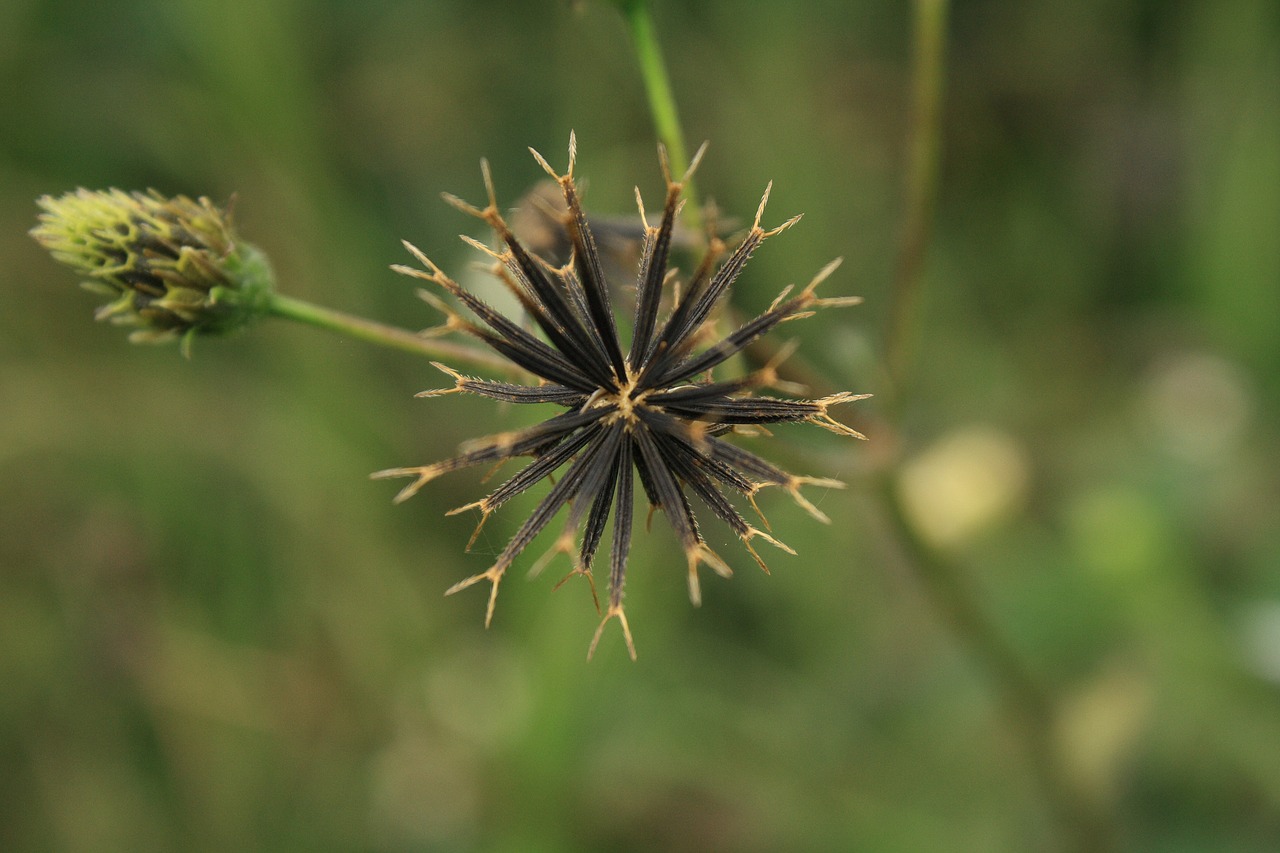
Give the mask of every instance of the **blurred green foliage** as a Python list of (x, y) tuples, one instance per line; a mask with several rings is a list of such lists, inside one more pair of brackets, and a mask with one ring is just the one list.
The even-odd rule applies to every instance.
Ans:
[[(776, 494), (761, 495), (775, 532), (801, 552), (762, 575), (722, 529), (708, 535), (740, 572), (730, 583), (707, 578), (701, 610), (687, 605), (681, 556), (662, 520), (635, 544), (627, 603), (641, 658), (632, 666), (613, 632), (590, 665), (582, 659), (597, 618), (583, 586), (506, 583), (492, 630), (482, 630), (483, 593), (439, 596), (498, 550), (528, 504), (499, 513), (468, 555), (469, 519), (441, 514), (482, 494), (479, 473), (439, 481), (400, 508), (368, 471), (443, 458), (464, 438), (512, 425), (520, 415), (474, 399), (412, 400), (444, 380), (423, 361), (276, 322), (230, 341), (200, 341), (190, 362), (168, 348), (138, 348), (89, 316), (94, 302), (28, 238), (37, 196), (87, 186), (231, 197), (241, 232), (273, 257), (283, 292), (417, 329), (436, 319), (389, 270), (407, 237), (456, 271), (474, 258), (453, 236), (473, 225), (438, 200), (440, 190), (480, 199), (477, 158), (490, 157), (502, 198), (513, 203), (541, 174), (526, 145), (560, 161), (569, 129), (577, 129), (592, 210), (626, 214), (635, 182), (655, 204), (660, 188), (652, 129), (622, 20), (608, 4), (298, 0), (8, 0), (0, 6), (0, 282), (0, 849), (18, 851), (1057, 850), (1063, 843), (983, 668), (931, 605), (881, 517), (867, 474), (886, 453), (903, 454), (901, 486), (921, 531), (960, 565), (985, 612), (1057, 698), (1060, 759), (1102, 811), (1115, 814), (1127, 851), (1266, 851), (1280, 848), (1280, 10), (1272, 0), (972, 0), (952, 9), (941, 188), (917, 334), (917, 367), (892, 436), (864, 404), (871, 446), (780, 427), (769, 451), (791, 470), (846, 478), (852, 488), (821, 497), (835, 525), (820, 527)], [(836, 387), (881, 392), (876, 354), (896, 246), (909, 63), (909, 4), (709, 0), (654, 9), (690, 140), (711, 139), (699, 187), (731, 216), (749, 216), (766, 180), (776, 180), (770, 212), (806, 219), (757, 255), (734, 299), (755, 309), (838, 254), (847, 260), (827, 292), (864, 294), (868, 304), (794, 326), (806, 361)]]

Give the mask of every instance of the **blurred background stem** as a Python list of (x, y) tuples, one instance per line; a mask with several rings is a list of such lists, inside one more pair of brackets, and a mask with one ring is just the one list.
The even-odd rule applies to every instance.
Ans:
[(446, 359), (471, 366), (507, 372), (510, 365), (493, 353), (450, 341), (431, 338), (408, 330), (380, 323), (278, 294), (272, 294), (268, 306), (268, 313), (272, 316), (288, 319), (331, 331), (356, 339), (435, 359)]
[(922, 584), (930, 604), (964, 642), (997, 687), (997, 700), (1015, 739), (1020, 742), (1048, 806), (1067, 839), (1067, 848), (1082, 853), (1098, 853), (1115, 849), (1117, 832), (1112, 816), (1095, 806), (1067, 771), (1056, 732), (1055, 699), (1029, 671), (978, 602), (963, 579), (964, 570), (928, 544), (911, 524), (890, 471), (879, 481), (879, 499), (903, 557)]
[[(687, 171), (689, 161), (683, 131), (648, 0), (616, 0), (626, 22), (636, 54), (648, 101), (658, 137), (666, 148), (673, 176), (676, 180)], [(693, 180), (689, 179), (684, 188), (684, 196), (687, 201), (683, 213), (686, 223), (695, 234), (701, 232), (702, 214)]]
[(894, 400), (900, 397), (909, 367), (923, 264), (930, 236), (937, 189), (940, 153), (941, 121), (946, 55), (947, 0), (915, 0), (913, 4), (912, 77), (906, 145), (907, 161), (904, 177), (902, 219), (897, 258), (889, 301), (884, 343), (884, 357)]

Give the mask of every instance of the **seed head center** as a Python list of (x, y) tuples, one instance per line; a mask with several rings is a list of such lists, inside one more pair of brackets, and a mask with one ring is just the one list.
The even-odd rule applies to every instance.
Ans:
[(602, 394), (599, 403), (612, 404), (617, 407), (616, 418), (622, 420), (628, 424), (634, 424), (638, 419), (636, 408), (643, 405), (649, 391), (637, 392), (636, 387), (636, 377), (628, 376), (627, 381), (614, 391)]

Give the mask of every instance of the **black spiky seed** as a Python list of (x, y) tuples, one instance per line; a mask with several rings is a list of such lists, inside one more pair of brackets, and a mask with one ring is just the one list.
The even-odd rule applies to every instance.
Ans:
[(592, 654), (609, 619), (618, 618), (631, 657), (636, 652), (622, 602), (632, 530), (634, 481), (637, 476), (651, 509), (665, 512), (686, 555), (690, 600), (700, 603), (699, 563), (727, 576), (730, 568), (703, 540), (688, 492), (732, 529), (762, 568), (766, 566), (749, 542), (758, 537), (794, 554), (791, 549), (745, 520), (724, 493), (739, 493), (754, 506), (756, 492), (769, 485), (781, 487), (818, 520), (828, 520), (798, 492), (802, 484), (841, 486), (837, 481), (792, 475), (721, 437), (739, 426), (805, 421), (844, 435), (863, 437), (827, 414), (830, 406), (867, 396), (842, 393), (818, 399), (787, 399), (752, 394), (757, 389), (780, 386), (772, 365), (743, 378), (714, 382), (709, 373), (785, 320), (808, 315), (820, 307), (855, 304), (857, 298), (818, 298), (814, 290), (839, 263), (829, 264), (796, 296), (784, 291), (769, 309), (706, 348), (699, 347), (706, 324), (756, 249), (766, 240), (793, 225), (799, 216), (767, 231), (760, 225), (769, 193), (767, 187), (749, 231), (717, 267), (726, 247), (713, 237), (705, 257), (663, 318), (671, 238), (684, 187), (706, 148), (699, 149), (686, 175), (673, 181), (663, 149), (658, 149), (667, 191), (659, 226), (645, 224), (630, 344), (624, 351), (595, 243), (573, 177), (577, 141), (571, 135), (568, 171), (559, 176), (535, 150), (534, 157), (561, 187), (568, 212), (563, 223), (573, 258), (560, 268), (530, 253), (516, 238), (499, 211), (487, 163), (481, 163), (489, 203), (481, 210), (448, 195), (449, 202), (490, 225), (503, 249), (496, 251), (467, 239), (495, 260), (494, 269), (541, 333), (541, 338), (462, 288), (412, 245), (405, 243), (423, 269), (395, 265), (397, 272), (430, 282), (452, 296), (480, 322), (470, 321), (433, 293), (423, 296), (445, 314), (448, 328), (473, 335), (541, 382), (529, 385), (467, 377), (442, 364), (435, 365), (454, 379), (455, 386), (420, 394), (472, 393), (515, 404), (551, 403), (566, 410), (537, 425), (468, 442), (457, 456), (434, 464), (380, 471), (374, 477), (414, 477), (396, 498), (403, 501), (442, 473), (527, 455), (534, 459), (484, 498), (451, 511), (480, 510), (480, 526), (501, 505), (559, 471), (557, 481), (513, 535), (490, 569), (451, 586), (448, 595), (486, 579), (491, 585), (485, 625), (492, 619), (499, 583), (510, 566), (563, 507), (569, 506), (564, 532), (533, 569), (538, 572), (555, 553), (572, 554), (571, 542), (582, 527), (581, 543), (571, 573), (587, 576), (595, 597), (592, 568), (609, 520), (613, 516), (607, 608), (589, 648)]

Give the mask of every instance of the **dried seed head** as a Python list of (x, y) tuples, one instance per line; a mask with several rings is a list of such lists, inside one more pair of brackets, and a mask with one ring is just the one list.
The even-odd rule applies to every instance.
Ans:
[[(757, 248), (799, 221), (796, 216), (771, 229), (762, 225), (770, 189), (766, 188), (749, 231), (731, 251), (713, 233), (706, 256), (687, 280), (680, 282), (668, 263), (686, 175), (674, 182), (663, 151), (658, 156), (667, 187), (660, 223), (649, 223), (637, 191), (643, 241), (635, 282), (635, 305), (629, 317), (618, 318), (590, 222), (583, 212), (574, 176), (577, 140), (571, 137), (569, 165), (561, 175), (535, 150), (534, 156), (564, 196), (561, 225), (570, 261), (562, 267), (538, 256), (519, 240), (501, 213), (487, 162), (481, 166), (488, 201), (483, 209), (446, 195), (452, 205), (491, 226), (501, 247), (495, 250), (464, 237), (488, 257), (526, 312), (531, 325), (504, 316), (451, 279), (416, 248), (408, 247), (423, 269), (395, 266), (396, 271), (431, 283), (460, 304), (455, 308), (436, 295), (424, 294), (447, 318), (446, 327), (478, 338), (538, 380), (526, 385), (472, 378), (437, 363), (454, 385), (419, 395), (429, 397), (465, 392), (517, 404), (552, 404), (562, 411), (538, 425), (464, 443), (456, 457), (426, 466), (389, 469), (373, 476), (415, 478), (395, 499), (404, 500), (443, 472), (525, 456), (533, 460), (487, 496), (452, 511), (480, 510), (480, 525), (502, 504), (547, 479), (554, 484), (487, 570), (453, 585), (447, 595), (485, 581), (491, 585), (485, 625), (493, 618), (498, 586), (506, 571), (561, 509), (568, 507), (564, 529), (531, 570), (536, 575), (559, 553), (573, 559), (569, 576), (586, 575), (595, 601), (594, 560), (612, 519), (607, 606), (589, 649), (593, 653), (608, 622), (617, 619), (632, 658), (636, 653), (622, 601), (633, 523), (633, 497), (637, 478), (651, 509), (664, 511), (686, 556), (690, 600), (701, 601), (698, 566), (704, 564), (723, 577), (733, 571), (703, 540), (689, 495), (732, 529), (761, 569), (768, 570), (751, 541), (760, 538), (791, 554), (794, 550), (744, 519), (729, 497), (736, 494), (754, 507), (759, 489), (778, 485), (819, 521), (830, 520), (799, 492), (802, 485), (840, 487), (838, 481), (790, 474), (728, 440), (731, 433), (778, 423), (810, 423), (841, 435), (863, 437), (829, 413), (830, 407), (866, 397), (844, 392), (816, 399), (776, 398), (756, 393), (767, 387), (789, 394), (800, 389), (778, 379), (776, 367), (792, 350), (785, 345), (766, 365), (738, 379), (714, 380), (712, 372), (780, 324), (823, 308), (855, 304), (855, 297), (819, 298), (815, 291), (839, 263), (828, 264), (799, 294), (788, 288), (764, 312), (725, 336), (716, 336), (710, 319)], [(625, 348), (618, 330), (630, 320), (631, 336)]]

